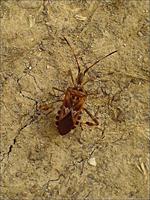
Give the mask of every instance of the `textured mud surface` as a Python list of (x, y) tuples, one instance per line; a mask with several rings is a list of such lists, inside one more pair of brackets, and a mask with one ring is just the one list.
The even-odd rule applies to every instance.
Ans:
[[(81, 0), (72, 1), (58, 0), (33, 0), (6, 0), (1, 2), (1, 61), (2, 65), (1, 82), (2, 89), (1, 104), (1, 192), (0, 196), (2, 200), (16, 200), (83, 199), (96, 199), (100, 200), (107, 199), (134, 199), (147, 200), (149, 195), (148, 187), (149, 183), (149, 163), (148, 156), (149, 150), (148, 99), (149, 79), (148, 64), (148, 24), (149, 18), (148, 14), (149, 6), (149, 0)], [(79, 126), (64, 137), (60, 136), (55, 126), (55, 116), (61, 103), (52, 104), (56, 99), (51, 95), (53, 86), (64, 89), (71, 85), (71, 80), (67, 73), (70, 68), (76, 76), (76, 63), (68, 46), (63, 39), (65, 35), (72, 45), (78, 57), (83, 70), (85, 63), (88, 67), (97, 59), (117, 49), (118, 52), (105, 59), (89, 72), (86, 78), (90, 77), (95, 80), (86, 84), (86, 89), (91, 92), (97, 91), (97, 95), (89, 96), (85, 107), (94, 114), (99, 106), (98, 116), (100, 125), (92, 128), (85, 126), (83, 132)], [(41, 102), (46, 102), (49, 106), (48, 112), (37, 112), (37, 106)], [(87, 114), (83, 114), (82, 122), (90, 120)], [(57, 96), (62, 94), (56, 91)]]

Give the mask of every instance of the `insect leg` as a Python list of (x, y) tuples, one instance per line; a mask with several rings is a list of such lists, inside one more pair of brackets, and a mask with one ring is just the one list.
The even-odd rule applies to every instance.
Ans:
[(88, 82), (93, 81), (95, 81), (93, 79), (89, 79), (82, 84), (83, 86), (87, 84)]
[[(99, 124), (99, 123), (95, 116), (94, 116), (89, 112), (91, 111), (88, 111), (85, 107), (84, 110), (90, 117), (93, 121), (95, 123), (90, 122), (86, 122), (87, 125), (92, 126), (96, 125), (97, 127)], [(97, 116), (97, 113), (96, 114)]]
[(38, 114), (42, 114), (42, 113), (46, 115), (47, 115), (53, 111), (53, 109), (52, 105), (58, 102), (62, 101), (64, 100), (59, 99), (53, 102), (48, 102), (50, 103), (46, 102), (42, 102), (36, 105), (36, 110)]
[(82, 127), (83, 123), (81, 121), (80, 124), (79, 124), (82, 131), (83, 131), (83, 125)]
[(54, 90), (56, 90), (64, 93), (64, 90), (54, 87), (51, 88)]
[[(49, 92), (50, 95), (54, 97), (59, 98), (64, 94), (64, 90), (54, 87), (52, 87), (53, 93)], [(63, 93), (62, 95), (57, 95), (55, 94), (55, 90), (56, 90)]]

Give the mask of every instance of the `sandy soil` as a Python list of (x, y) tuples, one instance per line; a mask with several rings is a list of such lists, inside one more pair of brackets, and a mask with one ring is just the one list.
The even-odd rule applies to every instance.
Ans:
[[(148, 187), (149, 183), (149, 126), (148, 122), (149, 118), (148, 107), (149, 73), (148, 44), (149, 0), (143, 0), (42, 0), (1, 0), (1, 61), (2, 65), (1, 80), (1, 171), (1, 200), (41, 200), (68, 199), (77, 200), (86, 199), (101, 200), (106, 199), (121, 200), (134, 199), (147, 200), (149, 195)], [(115, 50), (119, 51), (105, 59), (89, 72), (86, 78), (94, 79), (84, 87), (88, 91), (98, 93), (88, 97), (85, 107), (94, 114), (99, 106), (98, 118), (101, 125), (95, 127), (84, 126), (83, 131), (79, 126), (64, 137), (59, 134), (55, 126), (55, 117), (61, 102), (53, 104), (56, 99), (51, 95), (53, 86), (64, 89), (71, 85), (71, 80), (68, 73), (69, 68), (76, 77), (77, 69), (75, 61), (68, 45), (63, 41), (63, 35), (68, 39), (77, 55), (82, 69), (101, 57)], [(37, 106), (45, 102), (49, 107), (49, 112), (37, 111)], [(90, 119), (84, 112), (82, 122)], [(55, 93), (61, 96), (61, 91)]]

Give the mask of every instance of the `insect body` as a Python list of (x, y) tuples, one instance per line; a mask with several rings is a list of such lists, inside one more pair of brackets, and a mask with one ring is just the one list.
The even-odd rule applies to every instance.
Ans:
[[(85, 123), (88, 125), (98, 125), (99, 123), (97, 119), (85, 108), (84, 107), (85, 102), (88, 95), (86, 91), (84, 89), (84, 84), (83, 79), (88, 70), (91, 68), (103, 59), (118, 51), (114, 51), (100, 59), (95, 62), (89, 67), (84, 70), (84, 72), (81, 72), (80, 66), (78, 62), (77, 58), (70, 44), (66, 38), (64, 38), (67, 43), (70, 47), (73, 53), (78, 69), (78, 74), (75, 82), (72, 74), (70, 70), (70, 73), (73, 85), (73, 87), (66, 88), (68, 89), (64, 92), (64, 98), (63, 103), (58, 112), (56, 118), (56, 124), (57, 128), (61, 135), (65, 135), (66, 134), (76, 127), (80, 122), (82, 111), (84, 111), (91, 117), (94, 122), (95, 123), (87, 122)], [(55, 88), (56, 89), (60, 91), (62, 90)]]
[(63, 102), (63, 104), (58, 112), (58, 114), (56, 118), (57, 119), (56, 124), (60, 133), (61, 134), (63, 135), (67, 133), (72, 129), (78, 124), (81, 117), (83, 106), (85, 102), (87, 96), (86, 92), (84, 92), (80, 87), (80, 89), (77, 87), (69, 87), (66, 92), (65, 95)]

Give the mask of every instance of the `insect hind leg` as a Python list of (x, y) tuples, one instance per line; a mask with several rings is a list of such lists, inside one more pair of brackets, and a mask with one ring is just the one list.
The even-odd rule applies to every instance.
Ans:
[(88, 111), (85, 107), (84, 110), (89, 116), (92, 120), (94, 122), (88, 122), (90, 121), (85, 122), (86, 125), (91, 126), (98, 126), (99, 124), (98, 119), (97, 121), (98, 110), (99, 112), (99, 108), (98, 106), (97, 112), (96, 112), (94, 117), (90, 112), (91, 111)]

